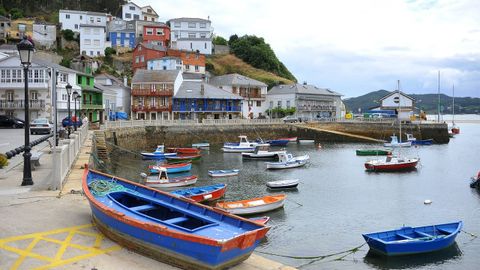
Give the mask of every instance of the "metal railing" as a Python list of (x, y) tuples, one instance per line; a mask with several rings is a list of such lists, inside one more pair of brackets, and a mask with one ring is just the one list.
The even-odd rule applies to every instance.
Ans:
[(262, 125), (283, 124), (283, 119), (213, 119), (193, 120), (166, 120), (160, 119), (158, 120), (146, 120), (106, 121), (103, 126), (104, 129), (116, 128), (133, 127), (158, 126), (183, 126), (206, 125)]
[[(0, 100), (0, 109), (24, 109), (25, 107), (24, 100)], [(43, 100), (29, 100), (29, 108), (32, 109), (44, 109), (45, 107), (45, 101)]]

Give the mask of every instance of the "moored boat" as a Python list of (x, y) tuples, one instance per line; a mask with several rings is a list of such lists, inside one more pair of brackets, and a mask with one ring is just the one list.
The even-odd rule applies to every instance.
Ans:
[(189, 198), (197, 202), (212, 201), (218, 200), (223, 197), (226, 191), (227, 184), (214, 184), (214, 185), (195, 187), (185, 189), (177, 190), (170, 192), (175, 195), (184, 197)]
[(237, 169), (233, 169), (229, 170), (210, 170), (208, 171), (208, 175), (212, 177), (222, 177), (235, 176), (239, 174), (239, 170)]
[(296, 142), (297, 141), (297, 137), (289, 137), (285, 138), (279, 138), (276, 140), (289, 140), (289, 142)]
[(315, 143), (315, 140), (307, 139), (299, 139), (298, 142), (300, 144), (311, 144)]
[(268, 216), (262, 216), (260, 217), (256, 217), (248, 218), (252, 221), (262, 224), (267, 224), (270, 219), (270, 217)]
[(300, 167), (305, 166), (309, 159), (309, 156), (307, 155), (295, 157), (294, 158), (292, 154), (288, 154), (284, 153), (286, 154), (279, 154), (279, 161), (277, 162), (266, 162), (267, 169), (284, 169)]
[(385, 159), (376, 159), (367, 161), (364, 165), (367, 171), (386, 172), (391, 172), (411, 170), (415, 169), (420, 159), (416, 158), (396, 157), (390, 155), (385, 157)]
[(386, 155), (390, 155), (393, 153), (389, 150), (377, 149), (357, 149), (356, 151), (356, 155), (361, 156), (369, 156)]
[(417, 227), (404, 227), (394, 230), (363, 234), (364, 238), (372, 251), (385, 255), (390, 256), (404, 255), (431, 252), (445, 248), (453, 244), (457, 235), (461, 230), (463, 223), (460, 221), (446, 224), (439, 224)]
[(223, 202), (218, 202), (215, 206), (234, 214), (240, 215), (244, 215), (260, 213), (271, 211), (279, 208), (283, 207), (286, 198), (286, 194), (279, 194), (277, 195), (273, 195), (250, 199), (237, 201)]
[(144, 174), (141, 174), (142, 177), (145, 178), (145, 185), (156, 188), (168, 188), (184, 186), (192, 185), (196, 183), (199, 178), (195, 175), (184, 176), (176, 177), (169, 177), (166, 168), (159, 167), (159, 174), (157, 175), (148, 176)]
[(192, 144), (193, 149), (194, 148), (198, 148), (203, 149), (211, 147), (209, 146), (211, 145), (207, 142), (203, 142), (201, 143), (196, 143)]
[(297, 187), (299, 183), (299, 179), (289, 179), (285, 180), (271, 181), (266, 183), (266, 186), (271, 189), (282, 189), (295, 188)]
[(225, 143), (222, 149), (224, 152), (235, 153), (248, 152), (252, 152), (254, 151), (256, 146), (262, 143), (253, 142), (249, 142), (247, 138), (247, 136), (241, 135), (239, 137), (241, 142), (237, 143)]
[(429, 145), (433, 144), (433, 139), (426, 139), (418, 140), (412, 135), (414, 134), (405, 133), (407, 137), (407, 141), (409, 141), (413, 144), (411, 145)]
[(93, 220), (99, 230), (107, 237), (135, 251), (176, 266), (192, 269), (225, 269), (246, 260), (263, 238), (269, 229), (263, 225), (195, 202), (160, 191), (117, 177), (91, 170), (85, 169), (82, 181), (82, 188), (91, 208)]
[(163, 167), (166, 168), (167, 172), (168, 173), (172, 173), (187, 172), (191, 170), (192, 166), (192, 164), (188, 162), (186, 163), (169, 164), (155, 165), (151, 165), (148, 167), (151, 174), (158, 174), (159, 172), (159, 167)]
[(197, 155), (181, 155), (169, 157), (165, 157), (166, 161), (170, 163), (180, 163), (196, 161), (201, 159), (201, 155), (199, 154), (195, 154)]
[(268, 144), (261, 144), (256, 146), (254, 152), (242, 152), (242, 158), (247, 159), (278, 159), (279, 155), (283, 153), (284, 155), (286, 152), (285, 150), (275, 151), (270, 151), (270, 145)]
[(167, 152), (170, 153), (176, 153), (179, 155), (195, 155), (200, 153), (200, 150), (197, 148), (167, 148)]
[(265, 142), (271, 146), (286, 146), (290, 141), (287, 139), (278, 139), (274, 140), (268, 140)]
[(384, 143), (384, 146), (387, 147), (411, 147), (412, 143), (411, 141), (403, 142), (399, 141), (398, 137), (395, 135), (393, 135), (389, 137), (391, 137), (391, 141), (389, 142)]
[(158, 145), (155, 151), (153, 152), (141, 152), (142, 157), (145, 159), (163, 159), (167, 157), (172, 157), (178, 155), (175, 153), (165, 153), (164, 149), (164, 145)]

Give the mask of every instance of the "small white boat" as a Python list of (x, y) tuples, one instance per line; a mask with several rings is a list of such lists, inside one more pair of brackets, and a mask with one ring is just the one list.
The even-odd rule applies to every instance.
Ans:
[(248, 152), (252, 152), (256, 149), (254, 148), (260, 143), (254, 142), (249, 142), (247, 138), (247, 136), (241, 135), (239, 137), (241, 142), (237, 143), (224, 143), (224, 145), (222, 149), (224, 152), (237, 153)]
[(164, 148), (165, 148), (164, 145), (158, 145), (155, 151), (153, 152), (141, 152), (142, 157), (145, 159), (163, 159), (166, 157), (172, 157), (177, 155), (177, 153), (165, 153)]
[(210, 146), (210, 144), (205, 142), (206, 143), (196, 143), (192, 144), (192, 148), (198, 148), (202, 149), (209, 148)]
[(285, 154), (286, 152), (285, 150), (275, 151), (270, 151), (270, 145), (268, 144), (260, 144), (258, 145), (257, 145), (253, 153), (247, 152), (242, 152), (242, 158), (249, 159), (273, 159), (278, 158), (280, 154)]
[(227, 211), (232, 214), (245, 215), (261, 213), (271, 211), (283, 207), (286, 198), (286, 194), (281, 194), (277, 195), (265, 196), (264, 197), (245, 200), (238, 201), (224, 202), (218, 202), (215, 206)]
[(171, 178), (168, 177), (167, 170), (165, 167), (158, 167), (159, 173), (158, 175), (147, 176), (147, 175), (143, 173), (141, 174), (142, 178), (145, 178), (145, 185), (156, 188), (168, 188), (185, 186), (192, 185), (196, 183), (198, 179), (198, 177), (194, 175), (186, 176)]
[(412, 141), (403, 142), (399, 141), (397, 136), (396, 135), (392, 135), (391, 138), (391, 142), (384, 143), (384, 146), (387, 147), (411, 147), (412, 143)]
[(310, 144), (315, 143), (315, 140), (305, 139), (302, 139), (298, 140), (298, 143), (301, 144)]
[(268, 188), (273, 189), (278, 189), (295, 188), (297, 187), (299, 183), (299, 179), (290, 179), (288, 180), (282, 180), (267, 182), (266, 185)]
[(212, 177), (222, 177), (235, 176), (239, 174), (239, 170), (237, 169), (234, 169), (230, 170), (210, 170), (208, 171), (208, 175)]
[(300, 167), (306, 165), (309, 159), (309, 156), (307, 155), (295, 157), (294, 158), (292, 154), (280, 154), (279, 157), (279, 161), (277, 162), (267, 162), (266, 161), (267, 169), (284, 169)]

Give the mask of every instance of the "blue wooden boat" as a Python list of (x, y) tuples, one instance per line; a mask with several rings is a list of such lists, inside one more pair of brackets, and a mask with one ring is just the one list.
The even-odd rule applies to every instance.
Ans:
[(407, 137), (407, 141), (411, 141), (412, 145), (432, 145), (433, 143), (433, 139), (425, 139), (419, 140), (414, 137), (413, 138), (413, 134), (405, 133)]
[(248, 258), (270, 228), (237, 216), (229, 214), (224, 211), (200, 204), (188, 199), (157, 190), (117, 177), (85, 168), (82, 183), (83, 190), (92, 210), (93, 221), (101, 232), (113, 240), (135, 251), (176, 266), (191, 269), (224, 269), (239, 263)]
[(171, 192), (172, 194), (189, 198), (197, 202), (212, 201), (218, 200), (223, 197), (226, 191), (226, 184), (215, 184), (213, 185), (196, 187), (185, 189), (176, 190)]
[(167, 164), (155, 165), (151, 165), (148, 167), (151, 174), (158, 174), (160, 170), (159, 168), (162, 167), (166, 168), (168, 174), (169, 173), (174, 173), (187, 172), (191, 170), (192, 166), (192, 164), (188, 162), (186, 163)]
[(239, 174), (239, 170), (237, 169), (233, 169), (229, 170), (210, 170), (208, 171), (208, 175), (212, 177), (220, 177), (235, 176)]
[(372, 251), (385, 255), (390, 256), (404, 255), (431, 252), (445, 248), (453, 244), (457, 235), (461, 230), (463, 223), (464, 222), (461, 221), (452, 223), (432, 225), (419, 227), (403, 227), (399, 229), (373, 233), (363, 234), (364, 238)]
[(164, 145), (158, 145), (156, 150), (153, 152), (141, 152), (142, 157), (145, 159), (163, 159), (167, 157), (172, 157), (177, 155), (177, 153), (165, 153), (164, 150)]
[(287, 146), (287, 144), (291, 141), (287, 139), (277, 139), (275, 140), (269, 140), (265, 142), (271, 145), (269, 146)]

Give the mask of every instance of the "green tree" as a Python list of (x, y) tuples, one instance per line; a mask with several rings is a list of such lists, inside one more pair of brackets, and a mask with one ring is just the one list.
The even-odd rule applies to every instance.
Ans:
[(62, 36), (66, 39), (64, 40), (70, 41), (74, 41), (75, 39), (75, 33), (73, 31), (69, 29), (66, 29), (61, 31)]
[(13, 8), (11, 9), (10, 10), (11, 18), (14, 19), (16, 19), (24, 17), (23, 11), (21, 9), (17, 8)]
[(215, 45), (228, 45), (228, 43), (226, 39), (220, 36), (215, 36), (215, 37), (212, 42)]
[(3, 6), (0, 6), (0, 15), (2, 16), (6, 16), (7, 14), (7, 12)]

